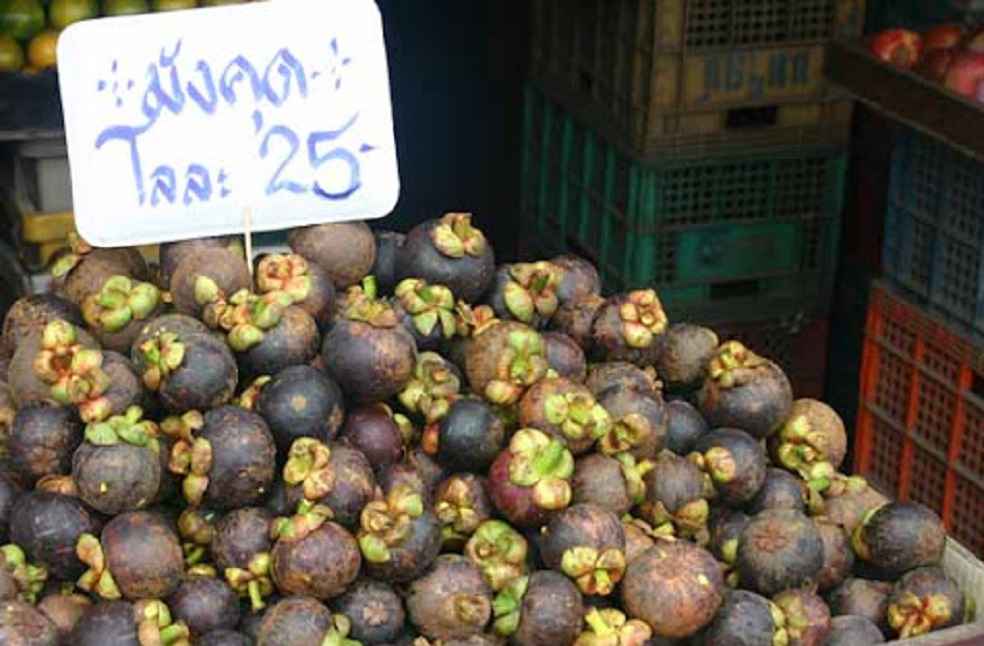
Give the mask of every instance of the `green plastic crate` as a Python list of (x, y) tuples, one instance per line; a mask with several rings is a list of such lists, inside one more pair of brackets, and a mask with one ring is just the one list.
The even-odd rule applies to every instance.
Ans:
[(789, 148), (752, 156), (717, 157), (704, 161), (669, 161), (653, 166), (634, 162), (529, 86), (526, 93), (522, 189), (523, 217), (529, 220), (527, 246), (550, 253), (565, 250), (586, 256), (599, 266), (607, 292), (654, 285), (671, 314), (698, 316), (703, 320), (752, 320), (798, 312), (823, 315), (828, 309), (836, 262), (847, 155), (842, 150)]

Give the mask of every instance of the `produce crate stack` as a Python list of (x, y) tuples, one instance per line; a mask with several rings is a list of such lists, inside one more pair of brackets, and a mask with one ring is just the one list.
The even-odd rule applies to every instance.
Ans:
[(13, 203), (11, 207), (16, 220), (15, 235), (20, 260), (29, 271), (42, 272), (57, 253), (66, 247), (69, 234), (75, 231), (67, 154), (63, 140), (39, 140), (19, 145), (13, 160)]

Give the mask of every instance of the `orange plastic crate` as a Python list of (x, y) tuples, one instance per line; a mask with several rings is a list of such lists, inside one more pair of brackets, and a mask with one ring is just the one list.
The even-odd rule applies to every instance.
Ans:
[(879, 488), (898, 499), (919, 501), (937, 511), (952, 535), (980, 556), (984, 556), (984, 350), (984, 344), (958, 333), (920, 307), (909, 302), (881, 281), (873, 284), (866, 323), (855, 447), (855, 471), (872, 481)]

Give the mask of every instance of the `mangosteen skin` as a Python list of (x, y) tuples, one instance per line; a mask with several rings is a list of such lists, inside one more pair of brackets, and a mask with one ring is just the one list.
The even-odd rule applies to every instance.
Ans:
[[(484, 579), (478, 567), (462, 555), (446, 554), (436, 559), (428, 572), (411, 584), (406, 602), (407, 613), (412, 623), (428, 638), (445, 640), (466, 638), (482, 632), (492, 615), (492, 591)], [(456, 615), (451, 601), (461, 595), (467, 596), (474, 603), (473, 616), (466, 621)]]
[(209, 441), (212, 448), (212, 464), (208, 475), (209, 481), (202, 502), (205, 507), (218, 510), (229, 510), (253, 504), (262, 499), (270, 487), (274, 479), (276, 448), (273, 437), (265, 421), (259, 415), (236, 406), (227, 405), (207, 412), (204, 417), (204, 426), (198, 436)]
[(257, 376), (267, 374), (275, 374), (291, 366), (306, 364), (317, 355), (320, 345), (320, 337), (317, 325), (311, 315), (297, 305), (291, 305), (284, 310), (277, 325), (265, 331), (260, 342), (239, 355), (239, 359), (242, 372), (250, 376)]
[(530, 577), (527, 590), (522, 602), (519, 624), (510, 641), (517, 646), (562, 645), (573, 644), (579, 633), (584, 612), (582, 595), (575, 585), (566, 577), (554, 571), (542, 570), (533, 573)]
[(439, 435), (437, 459), (444, 467), (452, 471), (485, 472), (501, 450), (506, 438), (506, 431), (503, 421), (488, 404), (478, 398), (463, 398), (454, 402), (448, 413), (439, 423)]
[(256, 554), (270, 551), (272, 544), (269, 534), (273, 515), (265, 509), (258, 507), (245, 507), (231, 511), (223, 516), (216, 522), (210, 548), (213, 559), (220, 573), (229, 568), (247, 569), (250, 561)]
[[(332, 509), (335, 521), (349, 529), (357, 529), (362, 508), (372, 499), (375, 492), (376, 484), (372, 469), (367, 459), (360, 451), (339, 443), (332, 443), (330, 447), (329, 467), (334, 475), (333, 485), (328, 494), (318, 500)], [(287, 514), (291, 514), (303, 498), (303, 487), (299, 485), (294, 487), (288, 487), (286, 492)]]
[(320, 644), (325, 634), (332, 625), (332, 612), (315, 598), (303, 596), (290, 596), (276, 603), (265, 612), (259, 627), (256, 642), (257, 646), (309, 646)]
[(593, 503), (580, 503), (571, 506), (554, 515), (541, 533), (538, 543), (540, 556), (547, 567), (560, 571), (565, 550), (580, 547), (592, 547), (600, 553), (614, 548), (625, 552), (625, 533), (619, 517), (607, 509)]
[(38, 602), (37, 607), (55, 626), (63, 643), (68, 643), (69, 635), (83, 614), (91, 607), (92, 603), (87, 596), (77, 593), (66, 594), (61, 592), (53, 592), (48, 594)]
[(597, 401), (610, 414), (613, 424), (629, 415), (636, 414), (641, 416), (648, 422), (649, 432), (641, 443), (628, 451), (637, 459), (652, 459), (664, 448), (667, 430), (667, 415), (665, 403), (660, 393), (656, 392), (645, 393), (631, 388), (617, 387), (606, 390)]
[(545, 344), (547, 362), (550, 368), (557, 372), (559, 376), (581, 384), (586, 379), (587, 367), (585, 355), (580, 346), (569, 336), (560, 332), (543, 332), (542, 337)]
[(823, 565), (824, 559), (823, 542), (816, 526), (811, 519), (798, 511), (787, 509), (768, 509), (756, 515), (740, 535), (737, 557), (737, 566), (742, 586), (770, 596), (787, 589), (814, 583)]
[(342, 441), (361, 451), (372, 466), (374, 470), (378, 472), (401, 460), (404, 450), (403, 440), (400, 429), (384, 405), (379, 404), (356, 407), (347, 415), (341, 435)]
[(688, 323), (680, 323), (670, 326), (663, 338), (662, 350), (656, 359), (655, 367), (668, 392), (685, 393), (693, 391), (700, 387), (706, 375), (708, 364), (718, 346), (719, 341), (717, 335), (710, 329)]
[(195, 643), (196, 646), (252, 646), (253, 641), (241, 633), (231, 630), (218, 630), (206, 634), (198, 638)]
[(888, 631), (887, 618), (888, 598), (893, 589), (893, 584), (888, 582), (870, 580), (861, 578), (848, 578), (838, 586), (828, 593), (827, 599), (831, 612), (834, 616), (847, 615), (856, 615), (864, 617), (876, 624), (880, 629)]
[(884, 643), (884, 637), (878, 627), (868, 618), (855, 615), (834, 616), (831, 621), (831, 630), (823, 646), (865, 646)]
[(768, 468), (764, 482), (758, 492), (748, 505), (748, 512), (754, 515), (766, 509), (782, 508), (793, 509), (806, 513), (804, 482), (784, 469), (774, 468)]
[(667, 419), (667, 430), (665, 442), (665, 448), (679, 455), (683, 456), (691, 452), (699, 438), (709, 431), (709, 427), (700, 412), (691, 404), (683, 400), (674, 400), (666, 403)]
[(20, 408), (13, 419), (7, 444), (10, 457), (19, 472), (31, 482), (47, 475), (64, 475), (70, 472), (72, 455), (82, 440), (82, 426), (71, 407), (35, 402)]
[[(186, 334), (178, 338), (185, 346), (185, 354), (181, 366), (162, 381), (158, 393), (161, 404), (171, 413), (181, 413), (191, 410), (205, 410), (223, 405), (232, 398), (239, 378), (239, 371), (233, 354), (224, 341), (209, 334)], [(137, 356), (133, 359), (143, 373), (141, 358)]]
[(563, 254), (553, 258), (549, 261), (561, 270), (561, 277), (556, 289), (558, 300), (562, 305), (588, 296), (598, 296), (601, 292), (601, 281), (598, 271), (592, 263), (580, 257), (570, 254)]
[(394, 641), (398, 638), (404, 627), (406, 616), (402, 599), (389, 584), (368, 579), (359, 579), (344, 594), (334, 601), (334, 609), (348, 618), (351, 623), (350, 638), (369, 644), (375, 644)]
[(146, 408), (152, 403), (137, 373), (133, 363), (125, 356), (116, 352), (104, 350), (102, 351), (103, 359), (102, 369), (110, 379), (110, 386), (103, 395), (110, 401), (112, 415), (122, 415), (131, 405), (138, 405)]
[(240, 610), (238, 594), (223, 580), (205, 576), (194, 576), (183, 581), (177, 589), (166, 601), (175, 621), (181, 620), (185, 622), (193, 636), (198, 636), (218, 630), (235, 628), (240, 619)]
[(377, 328), (364, 322), (342, 319), (336, 321), (324, 336), (322, 354), (328, 371), (349, 397), (358, 402), (366, 403), (385, 400), (396, 395), (404, 388), (411, 377), (416, 363), (416, 347), (412, 335), (401, 326), (390, 328)]
[(945, 574), (942, 568), (935, 566), (925, 566), (916, 568), (908, 572), (899, 579), (887, 600), (889, 608), (903, 601), (906, 596), (913, 595), (921, 599), (926, 599), (931, 595), (935, 595), (945, 598), (946, 607), (950, 610), (949, 619), (932, 626), (931, 631), (941, 630), (962, 624), (966, 616), (964, 595), (956, 583)]
[(242, 254), (227, 248), (216, 247), (200, 250), (181, 259), (170, 278), (169, 287), (175, 310), (179, 313), (199, 318), (204, 308), (195, 298), (195, 285), (199, 277), (206, 277), (214, 281), (221, 293), (228, 297), (242, 289), (250, 289), (252, 282), (246, 260)]
[(662, 503), (669, 513), (675, 513), (687, 504), (705, 497), (704, 475), (691, 461), (664, 451), (656, 460), (653, 467), (644, 477), (646, 488), (646, 497), (644, 505)]
[(202, 334), (218, 336), (218, 333), (211, 331), (203, 322), (191, 316), (175, 313), (160, 315), (145, 323), (131, 347), (131, 358), (137, 362), (137, 351), (142, 344), (161, 333), (173, 333), (181, 337), (190, 334)]
[(108, 446), (101, 446), (83, 442), (75, 452), (72, 462), (72, 477), (78, 489), (80, 498), (87, 504), (103, 514), (114, 515), (124, 511), (132, 511), (144, 508), (156, 499), (161, 484), (162, 472), (161, 454), (147, 447), (128, 444), (124, 442)]
[(110, 644), (114, 646), (140, 646), (137, 630), (138, 625), (134, 617), (134, 606), (128, 601), (101, 601), (88, 608), (76, 624), (67, 643), (77, 646), (106, 646)]
[(42, 329), (49, 323), (55, 320), (64, 320), (80, 328), (85, 326), (81, 311), (75, 303), (53, 294), (33, 294), (21, 298), (14, 302), (7, 311), (3, 321), (2, 334), (0, 338), (0, 356), (12, 356), (21, 342), (35, 332)]
[(169, 285), (171, 277), (186, 257), (192, 257), (205, 249), (220, 248), (231, 250), (243, 255), (239, 238), (232, 236), (217, 236), (215, 237), (198, 238), (161, 244), (159, 250), (159, 261), (161, 281), (164, 286)]
[(577, 459), (572, 479), (573, 503), (591, 503), (603, 506), (620, 516), (629, 512), (635, 504), (629, 494), (621, 463), (614, 458), (598, 453), (591, 453)]
[(830, 629), (831, 618), (829, 609), (823, 600), (812, 591), (808, 589), (788, 589), (775, 596), (773, 600), (785, 613), (790, 646), (823, 646)]
[(656, 636), (674, 638), (689, 637), (712, 621), (722, 602), (724, 583), (720, 567), (712, 555), (702, 548), (684, 541), (659, 542), (630, 563), (621, 584), (622, 605), (629, 616), (647, 621)]
[(11, 474), (4, 471), (0, 471), (0, 540), (4, 543), (8, 542), (9, 530), (9, 522), (14, 505), (16, 501), (23, 492), (23, 489), (17, 481)]
[(702, 634), (701, 646), (772, 646), (775, 624), (767, 599), (755, 593), (743, 590), (735, 590), (728, 592), (715, 618)]
[(29, 604), (14, 600), (0, 601), (0, 644), (15, 646), (59, 646), (59, 637), (56, 626), (41, 612)]
[(281, 370), (262, 389), (257, 406), (257, 411), (266, 421), (275, 440), (281, 457), (286, 455), (294, 441), (301, 437), (312, 437), (324, 442), (330, 441), (337, 435), (345, 416), (343, 395), (338, 385), (319, 371), (306, 365), (294, 365)]
[(407, 537), (400, 544), (390, 548), (391, 557), (388, 561), (377, 563), (365, 561), (366, 571), (369, 576), (378, 580), (395, 583), (407, 583), (421, 576), (440, 554), (442, 543), (441, 524), (428, 507), (421, 515), (411, 520)]
[(398, 257), (406, 236), (402, 233), (386, 230), (379, 230), (374, 232), (376, 247), (376, 258), (368, 274), (375, 276), (379, 290), (384, 294), (392, 294), (395, 287), (398, 282), (397, 273), (397, 267)]
[(824, 563), (817, 577), (818, 590), (827, 591), (837, 586), (849, 576), (854, 566), (855, 558), (848, 536), (841, 526), (827, 521), (822, 518), (815, 518), (814, 520), (824, 545)]
[(329, 600), (343, 593), (349, 584), (357, 578), (362, 562), (361, 553), (354, 537), (340, 525), (329, 520), (300, 540), (278, 540), (271, 551), (271, 572), (274, 583), (283, 594), (309, 595), (322, 600)]
[(608, 298), (598, 309), (592, 324), (591, 333), (592, 344), (591, 355), (597, 361), (626, 361), (641, 367), (654, 365), (661, 353), (665, 331), (653, 334), (650, 344), (644, 347), (633, 347), (628, 344), (623, 334), (623, 324), (620, 315), (621, 308), (629, 302), (629, 294), (621, 293)]
[(792, 390), (789, 380), (780, 367), (765, 359), (763, 364), (756, 368), (756, 376), (742, 385), (724, 389), (715, 379), (707, 378), (697, 395), (698, 405), (704, 417), (712, 427), (728, 427), (742, 429), (758, 439), (768, 437), (787, 420), (792, 409)]
[(87, 568), (77, 558), (75, 549), (79, 536), (84, 533), (98, 534), (102, 524), (77, 498), (40, 491), (29, 491), (19, 497), (10, 512), (10, 539), (25, 550), (31, 561), (40, 563), (48, 569), (49, 577), (61, 580), (75, 581)]
[(740, 511), (724, 507), (715, 507), (711, 511), (708, 523), (710, 538), (707, 548), (719, 559), (730, 564), (727, 553), (736, 550), (740, 536), (751, 520), (751, 517)]
[(436, 248), (430, 234), (439, 223), (438, 219), (422, 222), (409, 231), (397, 255), (397, 272), (399, 279), (410, 278), (421, 278), (429, 283), (445, 285), (450, 289), (457, 299), (462, 299), (469, 303), (479, 303), (483, 294), (491, 287), (495, 272), (495, 256), (491, 245), (487, 241), (483, 252), (476, 257), (466, 253), (460, 258), (447, 257)]
[(562, 301), (550, 321), (550, 328), (568, 336), (576, 342), (586, 354), (590, 354), (593, 349), (592, 329), (595, 318), (601, 308), (605, 303), (605, 299), (598, 295), (587, 295), (567, 302)]
[(319, 266), (328, 274), (337, 290), (342, 290), (361, 281), (368, 274), (376, 259), (376, 241), (367, 224), (362, 221), (328, 223), (292, 229), (288, 234), (288, 244), (292, 250)]
[(148, 512), (139, 511), (123, 513), (110, 520), (103, 529), (101, 539), (107, 565), (124, 597), (133, 601), (148, 598), (164, 598), (176, 590), (184, 573), (184, 559), (180, 543), (175, 531), (160, 515)]
[[(889, 576), (897, 576), (907, 571), (922, 566), (940, 563), (945, 545), (945, 529), (936, 513), (918, 502), (891, 502), (877, 509), (855, 529), (853, 543), (858, 557), (874, 566)], [(860, 541), (868, 548), (862, 551), (857, 550)]]
[(734, 463), (735, 473), (733, 479), (727, 482), (714, 481), (715, 488), (724, 503), (734, 506), (740, 506), (750, 501), (758, 492), (765, 480), (768, 460), (765, 451), (759, 442), (743, 431), (737, 429), (721, 428), (704, 435), (695, 443), (695, 450), (703, 454), (714, 448), (724, 448), (729, 452)]

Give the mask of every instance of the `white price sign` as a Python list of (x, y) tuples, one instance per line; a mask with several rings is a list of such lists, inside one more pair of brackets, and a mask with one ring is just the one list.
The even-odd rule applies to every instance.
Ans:
[(379, 11), (372, 0), (278, 0), (240, 5), (85, 21), (71, 25), (60, 37), (57, 54), (76, 221), (80, 234), (94, 246), (132, 245), (243, 232), (246, 212), (255, 232), (326, 222), (373, 218), (389, 214), (398, 199), (399, 187), (385, 46)]

